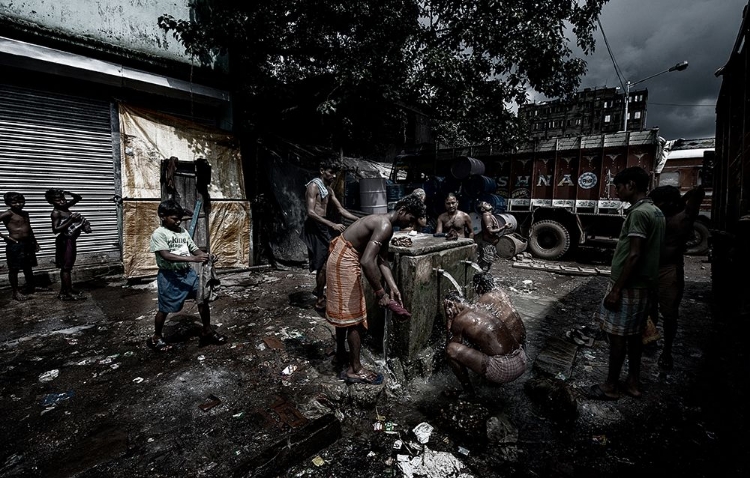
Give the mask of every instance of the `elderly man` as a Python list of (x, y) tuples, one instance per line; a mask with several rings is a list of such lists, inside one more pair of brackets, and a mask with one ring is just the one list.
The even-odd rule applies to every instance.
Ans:
[(519, 316), (502, 291), (492, 290), (482, 296), (482, 302), (472, 306), (454, 297), (445, 298), (444, 304), (447, 320), (448, 340), (446, 352), (449, 365), (461, 383), (465, 392), (473, 396), (474, 390), (467, 369), (471, 370), (492, 382), (501, 384), (510, 382), (521, 376), (526, 371), (527, 359), (523, 346), (525, 339), (525, 329)]

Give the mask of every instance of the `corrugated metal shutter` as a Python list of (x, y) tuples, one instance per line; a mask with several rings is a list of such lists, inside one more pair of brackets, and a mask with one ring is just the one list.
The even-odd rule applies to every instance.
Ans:
[[(92, 225), (93, 233), (81, 235), (78, 241), (78, 264), (120, 261), (120, 253), (116, 206), (111, 197), (115, 195), (112, 139), (109, 102), (26, 89), (0, 84), (0, 194), (10, 191), (20, 192), (26, 199), (25, 210), (29, 212), (32, 226), (42, 249), (38, 256), (40, 269), (54, 269), (54, 236), (51, 230), (51, 206), (45, 201), (44, 194), (48, 188), (59, 188), (80, 194), (84, 199), (70, 209), (84, 215)], [(0, 260), (5, 267), (4, 246), (0, 250)]]

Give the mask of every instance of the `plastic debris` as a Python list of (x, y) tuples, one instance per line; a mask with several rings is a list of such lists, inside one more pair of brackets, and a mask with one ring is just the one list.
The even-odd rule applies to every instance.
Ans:
[(291, 364), (282, 370), (282, 375), (284, 375), (288, 376), (295, 372), (297, 370), (297, 366), (293, 364)]
[(203, 355), (199, 355), (197, 358), (198, 361), (203, 361), (205, 360), (205, 356)]
[(145, 379), (141, 377), (137, 377), (132, 380), (132, 381), (137, 384), (142, 383), (144, 380)]
[(376, 453), (374, 451), (370, 451), (367, 455), (368, 458), (371, 458), (376, 456)]
[(240, 413), (233, 414), (232, 417), (236, 419), (237, 419), (241, 418), (244, 414), (244, 412), (238, 412)]
[(414, 433), (417, 437), (419, 443), (424, 444), (428, 442), (431, 434), (433, 430), (433, 428), (430, 424), (426, 422), (422, 422), (416, 426), (413, 430)]
[(392, 422), (386, 422), (384, 425), (384, 429), (385, 433), (390, 434), (396, 434), (399, 433), (395, 430), (396, 424)]
[(376, 431), (383, 431), (384, 425), (383, 427), (383, 423), (378, 421), (373, 424), (373, 430)]
[(393, 447), (394, 450), (401, 450), (403, 446), (403, 441), (399, 439), (394, 442)]
[(461, 461), (451, 454), (446, 452), (435, 452), (426, 447), (422, 455), (410, 458), (404, 455), (397, 455), (398, 465), (405, 478), (413, 478), (416, 476), (428, 476), (432, 478), (445, 478), (457, 476), (468, 477), (473, 475), (461, 471), (466, 467)]
[(320, 467), (326, 463), (324, 459), (318, 455), (319, 456), (315, 456), (312, 460), (312, 463), (316, 466)]
[(59, 376), (59, 369), (55, 369), (45, 372), (40, 375), (38, 380), (43, 383), (45, 382), (49, 382), (53, 380)]
[(592, 436), (592, 443), (596, 445), (605, 445), (609, 442), (608, 441), (607, 437), (604, 435), (596, 435)]
[(470, 452), (467, 448), (460, 446), (458, 448), (458, 452), (463, 455), (466, 456), (468, 456)]
[(65, 401), (75, 396), (75, 392), (72, 390), (66, 392), (56, 393), (52, 393), (44, 395), (40, 403), (41, 406), (46, 407), (53, 407), (60, 403), (60, 402)]
[(199, 408), (204, 412), (209, 410), (220, 404), (221, 402), (219, 398), (212, 394), (210, 394), (205, 402), (199, 405)]

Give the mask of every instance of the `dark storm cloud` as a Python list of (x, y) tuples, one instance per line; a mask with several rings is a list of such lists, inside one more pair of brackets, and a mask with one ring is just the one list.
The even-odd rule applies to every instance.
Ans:
[[(637, 85), (630, 90), (647, 88), (649, 92), (647, 127), (660, 127), (660, 134), (668, 139), (715, 136), (715, 105), (722, 79), (714, 76), (714, 72), (726, 63), (737, 36), (742, 18), (742, 11), (748, 0), (612, 0), (602, 8), (601, 22), (615, 58), (626, 80), (635, 82), (666, 69), (682, 61), (689, 61), (689, 67), (686, 71), (666, 73)], [(601, 34), (596, 31), (596, 53), (586, 58), (589, 73), (582, 79), (582, 87), (620, 86)], [(686, 105), (712, 105), (708, 106), (690, 106)]]

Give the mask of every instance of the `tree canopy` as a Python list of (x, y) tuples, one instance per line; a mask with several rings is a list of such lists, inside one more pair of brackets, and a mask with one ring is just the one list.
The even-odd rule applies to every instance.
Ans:
[(259, 134), (275, 134), (304, 141), (313, 140), (357, 154), (378, 144), (408, 142), (407, 123), (415, 114), (428, 120), (438, 142), (454, 145), (492, 143), (510, 145), (523, 137), (522, 126), (510, 106), (525, 103), (529, 88), (552, 98), (574, 93), (586, 68), (585, 60), (576, 57), (571, 48), (574, 43), (585, 55), (593, 51), (595, 23), (605, 0), (333, 0), (269, 0), (261, 2), (240, 2), (233, 0), (195, 0), (191, 19), (176, 19), (167, 15), (159, 18), (160, 27), (173, 33), (193, 56), (208, 65), (216, 55), (227, 54), (241, 115), (247, 126)]

